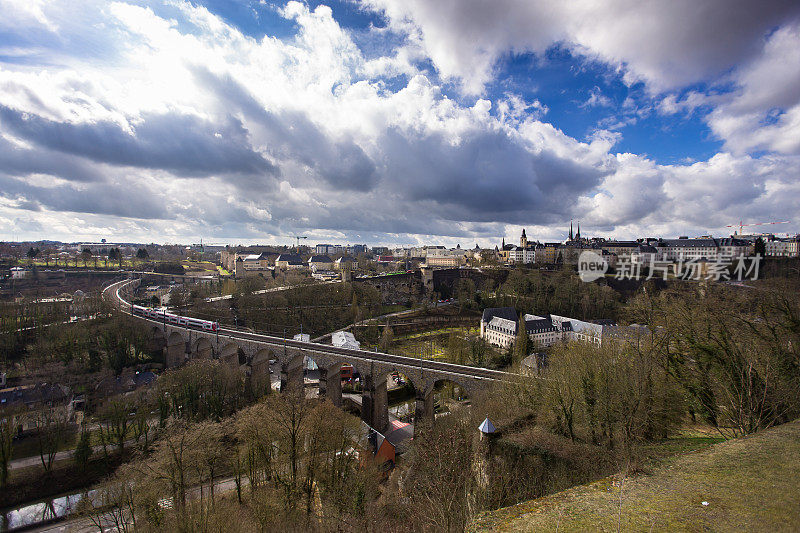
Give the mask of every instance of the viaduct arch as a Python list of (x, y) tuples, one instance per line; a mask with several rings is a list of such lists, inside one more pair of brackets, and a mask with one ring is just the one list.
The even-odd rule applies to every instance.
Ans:
[[(350, 364), (361, 377), (362, 383), (361, 419), (380, 432), (389, 426), (387, 390), (387, 378), (393, 372), (403, 373), (415, 390), (415, 432), (419, 426), (433, 421), (434, 391), (437, 382), (445, 380), (455, 383), (471, 396), (495, 382), (513, 379), (513, 374), (486, 369), (410, 358), (377, 352), (337, 348), (327, 345), (285, 339), (222, 327), (216, 332), (193, 329), (137, 316), (134, 318), (151, 323), (152, 346), (162, 347), (166, 368), (177, 367), (192, 359), (216, 359), (235, 368), (240, 368), (240, 354), (245, 362), (242, 367), (248, 373), (252, 386), (262, 388), (270, 385), (270, 359), (280, 366), (280, 391), (304, 390), (303, 360), (305, 356), (312, 358), (319, 368), (319, 396), (327, 398), (336, 406), (342, 405), (341, 370), (343, 364)], [(123, 299), (139, 280), (127, 280), (110, 285), (104, 291), (104, 297), (112, 302), (120, 312), (126, 313), (130, 305)]]

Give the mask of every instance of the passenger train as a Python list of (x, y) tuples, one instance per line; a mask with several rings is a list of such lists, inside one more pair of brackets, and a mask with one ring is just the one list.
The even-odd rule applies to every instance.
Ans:
[(141, 316), (164, 322), (181, 326), (191, 327), (213, 332), (217, 332), (220, 325), (216, 322), (181, 316), (166, 312), (167, 310), (144, 307), (136, 305), (131, 305), (131, 310), (132, 314)]

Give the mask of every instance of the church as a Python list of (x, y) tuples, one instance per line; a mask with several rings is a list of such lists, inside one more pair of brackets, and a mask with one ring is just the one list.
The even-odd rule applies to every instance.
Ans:
[(571, 221), (568, 238), (564, 243), (551, 243), (529, 242), (524, 228), (521, 232), (520, 245), (506, 244), (504, 237), (500, 249), (496, 250), (500, 260), (507, 263), (520, 263), (527, 264), (538, 263), (542, 264), (546, 263), (550, 264), (559, 262), (559, 257), (564, 260), (568, 254), (571, 258), (575, 249), (587, 247), (589, 243), (588, 239), (582, 238), (580, 231), (580, 223), (577, 224), (577, 232), (575, 232)]

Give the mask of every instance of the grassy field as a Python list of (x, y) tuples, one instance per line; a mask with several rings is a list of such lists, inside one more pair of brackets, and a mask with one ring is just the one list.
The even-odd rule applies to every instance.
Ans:
[(396, 338), (389, 351), (394, 354), (410, 357), (419, 358), (421, 353), (424, 359), (446, 359), (447, 353), (446, 353), (449, 331), (445, 330), (438, 330), (429, 332), (419, 333)]
[(542, 498), (490, 513), (475, 522), (472, 531), (797, 531), (800, 525), (800, 420), (747, 437), (715, 444), (704, 449), (663, 459), (651, 474), (628, 477), (623, 473)]
[(209, 261), (202, 261), (182, 260), (180, 262), (187, 272), (202, 272), (209, 275), (220, 273), (221, 267)]

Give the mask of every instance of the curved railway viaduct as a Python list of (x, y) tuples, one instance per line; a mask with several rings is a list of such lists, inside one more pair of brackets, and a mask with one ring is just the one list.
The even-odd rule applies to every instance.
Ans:
[(221, 326), (216, 333), (174, 325), (143, 317), (131, 315), (129, 299), (139, 280), (131, 279), (112, 284), (104, 289), (103, 295), (117, 310), (149, 324), (156, 347), (164, 351), (166, 367), (177, 367), (192, 359), (217, 359), (238, 369), (240, 365), (240, 354), (243, 354), (255, 387), (263, 387), (269, 384), (269, 360), (276, 359), (280, 365), (280, 386), (282, 391), (290, 389), (303, 390), (303, 356), (311, 357), (319, 368), (319, 396), (328, 398), (334, 405), (341, 406), (342, 400), (340, 373), (342, 364), (351, 364), (362, 377), (362, 396), (361, 417), (368, 425), (383, 432), (389, 424), (387, 394), (387, 377), (394, 371), (402, 373), (414, 388), (416, 400), (415, 415), (415, 431), (420, 425), (433, 420), (434, 387), (441, 381), (449, 381), (458, 385), (470, 395), (484, 389), (494, 382), (511, 380), (516, 375), (494, 370), (412, 358), (377, 352), (341, 348), (328, 345), (287, 339)]

